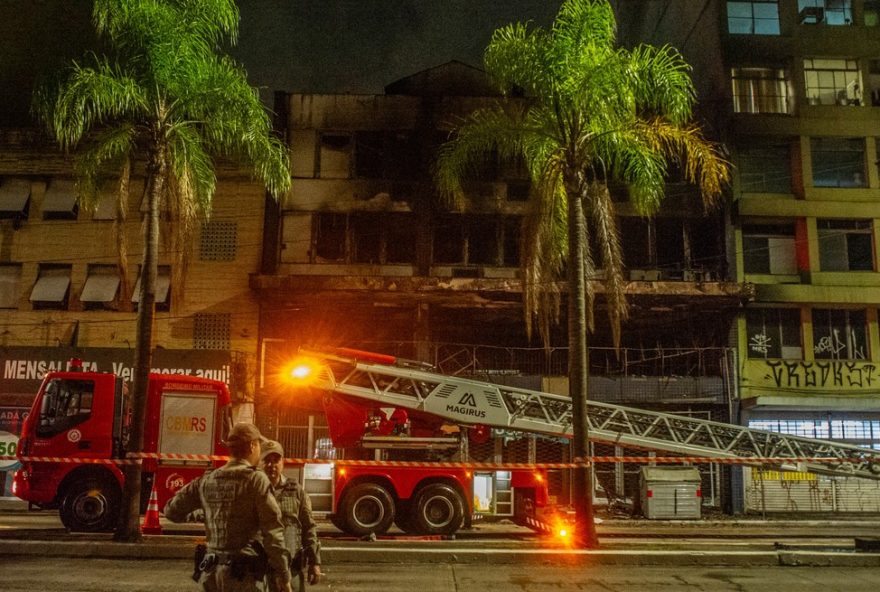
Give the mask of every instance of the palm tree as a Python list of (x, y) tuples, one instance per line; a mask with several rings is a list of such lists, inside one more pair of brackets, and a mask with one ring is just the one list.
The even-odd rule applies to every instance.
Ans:
[[(124, 213), (132, 167), (137, 158), (146, 162), (144, 189), (148, 205), (144, 228), (133, 389), (133, 416), (128, 451), (142, 450), (147, 388), (151, 357), (161, 210), (169, 212), (184, 243), (198, 214), (208, 215), (215, 189), (214, 156), (230, 157), (249, 166), (276, 199), (290, 187), (288, 158), (282, 142), (271, 135), (269, 119), (254, 89), (248, 85), (244, 70), (218, 49), (223, 42), (235, 43), (240, 15), (234, 0), (94, 0), (92, 18), (97, 31), (109, 50), (109, 57), (90, 54), (36, 90), (33, 109), (63, 149), (77, 149), (76, 169), (80, 194), (93, 203), (100, 179), (107, 174), (119, 175), (119, 211)], [(126, 466), (121, 513), (116, 540), (139, 540), (140, 465)], [(121, 259), (124, 272), (124, 250)]]
[[(544, 30), (522, 22), (496, 29), (485, 52), (485, 69), (504, 97), (493, 105), (477, 110), (458, 123), (438, 156), (436, 175), (439, 188), (456, 206), (463, 202), (462, 180), (492, 158), (523, 159), (531, 179), (530, 212), (524, 224), (522, 257), (524, 308), (529, 336), (535, 322), (547, 346), (550, 326), (557, 319), (562, 295), (559, 280), (567, 279), (567, 304), (570, 392), (573, 405), (573, 454), (584, 464), (574, 471), (575, 538), (582, 547), (598, 546), (593, 516), (588, 458), (587, 395), (588, 332), (593, 330), (594, 287), (587, 279), (604, 269), (604, 291), (615, 346), (619, 346), (621, 323), (627, 316), (621, 247), (609, 182), (624, 183), (633, 206), (643, 215), (655, 213), (662, 201), (668, 162), (681, 164), (688, 180), (699, 185), (707, 205), (718, 198), (729, 176), (727, 165), (690, 120), (695, 96), (688, 65), (674, 48), (641, 45), (631, 50), (616, 48), (616, 20), (607, 0), (565, 0), (551, 28)], [(598, 246), (598, 261), (591, 256), (590, 242)], [(525, 98), (510, 99), (513, 92)]]

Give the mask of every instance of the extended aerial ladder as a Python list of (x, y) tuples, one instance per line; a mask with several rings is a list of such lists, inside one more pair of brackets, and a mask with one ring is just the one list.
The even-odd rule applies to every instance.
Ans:
[[(469, 426), (480, 426), (572, 438), (572, 405), (569, 397), (435, 373), (429, 365), (384, 355), (340, 348), (332, 352), (302, 351), (304, 355), (321, 360), (320, 371), (312, 384), (315, 388), (377, 403), (387, 407), (401, 408), (441, 417), (453, 423)], [(591, 401), (586, 416), (590, 440), (710, 459), (741, 459), (747, 464), (774, 466), (789, 470), (880, 480), (880, 451), (834, 442), (782, 434), (735, 425)]]

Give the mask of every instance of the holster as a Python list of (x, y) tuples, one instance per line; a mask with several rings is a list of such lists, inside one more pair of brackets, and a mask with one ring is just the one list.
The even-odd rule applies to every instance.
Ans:
[(194, 550), (194, 555), (193, 572), (191, 576), (193, 580), (198, 583), (200, 580), (201, 575), (204, 570), (204, 561), (207, 550), (207, 546), (203, 544), (198, 544)]
[(298, 549), (296, 553), (291, 557), (290, 564), (290, 569), (292, 573), (298, 571), (304, 570), (306, 566), (305, 561), (305, 555), (302, 549)]
[(256, 580), (262, 580), (265, 576), (268, 570), (268, 557), (262, 545), (257, 541), (252, 541), (242, 550), (247, 552), (240, 553), (231, 559), (230, 564), (230, 573), (232, 577), (238, 580), (244, 580), (249, 574)]

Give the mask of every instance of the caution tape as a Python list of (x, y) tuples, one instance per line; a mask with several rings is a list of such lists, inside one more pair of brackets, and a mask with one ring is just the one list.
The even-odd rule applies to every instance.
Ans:
[[(491, 470), (508, 470), (571, 469), (588, 466), (597, 463), (682, 464), (680, 463), (746, 465), (804, 463), (837, 464), (866, 462), (863, 458), (810, 457), (797, 458), (785, 457), (753, 457), (747, 458), (733, 457), (669, 456), (591, 456), (581, 462), (541, 463), (452, 462), (434, 461), (385, 461), (363, 460), (336, 460), (301, 458), (285, 458), (285, 463), (293, 465), (312, 464), (334, 464), (340, 466), (371, 466)], [(145, 460), (217, 462), (227, 462), (230, 456), (166, 453), (144, 453), (129, 453), (126, 458), (107, 459), (91, 458), (35, 456), (0, 456), (0, 461), (18, 460), (33, 463), (127, 465), (140, 464)]]
[(116, 458), (112, 459), (98, 458), (84, 458), (62, 457), (38, 456), (26, 456), (22, 457), (8, 456), (0, 456), (0, 461), (18, 461), (36, 463), (78, 464), (120, 465), (130, 465), (141, 464), (143, 460), (137, 459), (124, 459)]

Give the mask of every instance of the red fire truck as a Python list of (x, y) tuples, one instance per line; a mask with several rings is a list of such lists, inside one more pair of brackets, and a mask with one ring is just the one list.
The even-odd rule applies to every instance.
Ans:
[[(492, 408), (471, 381), (457, 389), (458, 379), (428, 373), (426, 365), (381, 354), (341, 348), (332, 353), (307, 352), (291, 371), (321, 393), (333, 446), (346, 452), (349, 462), (339, 461), (334, 466), (308, 465), (303, 469), (307, 481), (320, 473), (332, 494), (331, 522), (345, 532), (359, 536), (384, 533), (394, 524), (407, 533), (426, 535), (448, 535), (471, 523), (473, 516), (506, 518), (541, 531), (555, 531), (561, 517), (549, 504), (546, 469), (481, 470), (446, 461), (467, 460), (467, 443), (488, 439), (490, 429), (482, 422), (493, 422)], [(414, 404), (414, 388), (426, 397), (439, 386), (438, 377), (449, 386), (443, 390), (451, 404), (428, 408)], [(435, 377), (429, 382), (420, 379), (426, 376)]]
[[(415, 459), (411, 450), (446, 451), (449, 459), (467, 460), (467, 440), (486, 438), (491, 430), (532, 433), (554, 438), (572, 438), (572, 405), (569, 397), (440, 374), (428, 365), (357, 350), (337, 349), (330, 352), (301, 352), (313, 361), (290, 368), (294, 376), (309, 378), (310, 387), (319, 390), (335, 447), (378, 451), (376, 458), (384, 461)], [(339, 528), (352, 534), (384, 533), (394, 522), (407, 532), (430, 534), (453, 533), (477, 513), (502, 516), (537, 530), (561, 533), (565, 515), (549, 503), (546, 471), (518, 468), (508, 471), (466, 469), (449, 463), (363, 462), (337, 464), (324, 477), (332, 502), (330, 517)], [(741, 459), (742, 463), (815, 473), (880, 480), (880, 451), (834, 442), (794, 436), (694, 418), (590, 401), (586, 413), (590, 439), (691, 457)], [(310, 465), (305, 466), (305, 477), (308, 482)]]
[[(21, 467), (14, 475), (13, 491), (16, 496), (40, 508), (58, 508), (63, 524), (72, 531), (105, 531), (114, 528), (119, 509), (123, 479), (120, 461), (125, 460), (131, 412), (127, 386), (121, 377), (111, 373), (83, 372), (79, 360), (71, 360), (67, 372), (50, 372), (44, 378), (22, 430), (18, 451)], [(231, 422), (230, 394), (224, 382), (191, 376), (150, 374), (148, 389), (143, 451), (192, 455), (224, 455), (228, 452), (222, 443)], [(143, 461), (142, 512), (155, 482), (160, 508), (183, 485), (203, 472), (210, 463), (205, 461), (148, 459)]]

